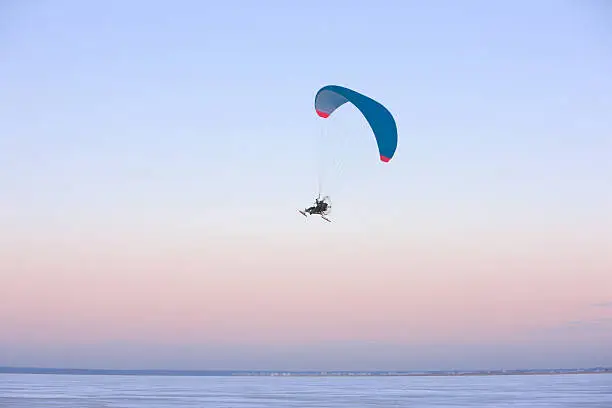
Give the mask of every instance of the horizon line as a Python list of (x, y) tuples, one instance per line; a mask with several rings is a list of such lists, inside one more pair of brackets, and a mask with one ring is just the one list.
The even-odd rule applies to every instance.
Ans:
[(531, 375), (562, 374), (600, 374), (607, 373), (612, 374), (612, 367), (601, 366), (577, 368), (534, 368), (512, 369), (463, 369), (441, 370), (284, 370), (272, 369), (250, 370), (246, 369), (234, 370), (208, 369), (204, 370), (154, 369), (131, 369), (73, 368), (6, 366), (0, 366), (0, 374), (40, 374), (63, 375), (115, 375), (138, 376), (454, 376), (483, 375)]

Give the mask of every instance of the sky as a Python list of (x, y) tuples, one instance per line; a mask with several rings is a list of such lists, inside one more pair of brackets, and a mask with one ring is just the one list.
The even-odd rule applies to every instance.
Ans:
[[(386, 1), (379, 3), (354, 1), (146, 1), (8, 0), (0, 4), (0, 364), (18, 366), (132, 369), (410, 369), (572, 367), (612, 365), (612, 133), (612, 9), (606, 1)], [(381, 163), (372, 134), (360, 112), (347, 104), (328, 119), (319, 118), (312, 107), (316, 90), (327, 84), (344, 85), (379, 100), (395, 115), (399, 134), (398, 152), (390, 163)], [(296, 210), (311, 204), (319, 188), (332, 199), (332, 222), (302, 217)]]

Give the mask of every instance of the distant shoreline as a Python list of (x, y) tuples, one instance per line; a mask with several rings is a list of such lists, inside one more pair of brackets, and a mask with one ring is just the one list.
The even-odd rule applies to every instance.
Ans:
[(447, 370), (425, 371), (346, 371), (342, 370), (318, 371), (311, 370), (307, 371), (265, 370), (126, 370), (92, 369), (43, 368), (25, 367), (0, 367), (0, 374), (36, 374), (59, 375), (95, 375), (118, 376), (159, 376), (238, 377), (268, 376), (273, 377), (396, 377), (400, 376), (423, 377), (490, 376), (527, 375), (558, 375), (581, 374), (612, 374), (612, 367), (602, 367), (578, 369), (560, 369), (488, 370)]

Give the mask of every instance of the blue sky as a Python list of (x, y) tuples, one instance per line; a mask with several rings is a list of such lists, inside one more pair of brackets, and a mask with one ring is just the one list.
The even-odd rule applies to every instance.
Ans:
[[(397, 161), (363, 185), (363, 197), (382, 196), (387, 202), (422, 197), (448, 198), (448, 185), (464, 187), (452, 197), (484, 193), (483, 185), (499, 194), (555, 190), (558, 200), (570, 187), (580, 183), (583, 197), (602, 188), (610, 166), (609, 149), (610, 30), (601, 14), (607, 11), (602, 3), (544, 2), (533, 3), (441, 2), (390, 2), (384, 7), (351, 2), (292, 4), (281, 2), (248, 3), (164, 2), (110, 2), (86, 3), (64, 1), (6, 5), (2, 73), (2, 107), (8, 114), (1, 133), (12, 136), (3, 150), (3, 162), (10, 166), (10, 182), (25, 188), (20, 178), (48, 186), (51, 201), (58, 184), (70, 178), (87, 184), (102, 182), (104, 199), (127, 199), (123, 190), (138, 182), (142, 193), (152, 200), (160, 184), (151, 185), (153, 177), (163, 184), (165, 195), (175, 193), (200, 203), (214, 191), (225, 205), (235, 202), (266, 206), (265, 199), (272, 194), (280, 210), (309, 198), (312, 179), (312, 141), (320, 119), (313, 115), (312, 98), (319, 87), (332, 82), (352, 87), (383, 101), (394, 113), (401, 133)], [(357, 161), (367, 175), (377, 166), (364, 151)], [(356, 150), (370, 148), (365, 129), (355, 142)], [(202, 175), (217, 174), (202, 184)]]
[[(356, 242), (377, 247), (383, 260), (401, 270), (404, 261), (393, 257), (411, 245), (444, 258), (471, 257), (476, 266), (491, 253), (535, 253), (550, 268), (570, 253), (591, 261), (590, 280), (604, 279), (611, 264), (612, 178), (612, 10), (605, 1), (470, 1), (374, 2), (118, 1), (61, 1), (5, 2), (0, 6), (0, 222), (5, 271), (16, 269), (16, 255), (32, 248), (60, 248), (46, 261), (51, 269), (74, 264), (75, 245), (88, 246), (117, 259), (176, 248), (198, 251), (198, 244), (222, 245), (232, 254), (266, 242), (268, 260), (292, 246), (324, 249), (322, 265), (341, 265), (340, 254)], [(399, 148), (391, 164), (380, 163), (370, 131), (358, 113), (345, 107), (328, 125), (332, 136), (345, 136), (346, 145), (333, 138), (328, 147), (344, 163), (340, 190), (332, 189), (334, 225), (304, 220), (295, 210), (310, 204), (317, 190), (317, 144), (322, 120), (315, 115), (312, 101), (317, 90), (326, 84), (342, 84), (379, 100), (393, 112), (399, 128)], [(581, 294), (601, 303), (610, 299), (588, 288)], [(296, 256), (295, 264), (316, 265), (315, 260)], [(578, 267), (563, 273), (579, 275)]]

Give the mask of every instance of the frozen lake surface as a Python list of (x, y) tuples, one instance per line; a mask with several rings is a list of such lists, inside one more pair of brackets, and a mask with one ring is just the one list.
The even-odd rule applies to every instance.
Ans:
[(442, 377), (196, 377), (59, 375), (0, 374), (0, 408), (138, 408), (209, 407), (238, 408), (343, 407), (347, 408), (370, 407), (450, 408), (467, 407), (516, 407), (535, 408), (548, 407), (571, 408), (612, 408), (612, 374)]

